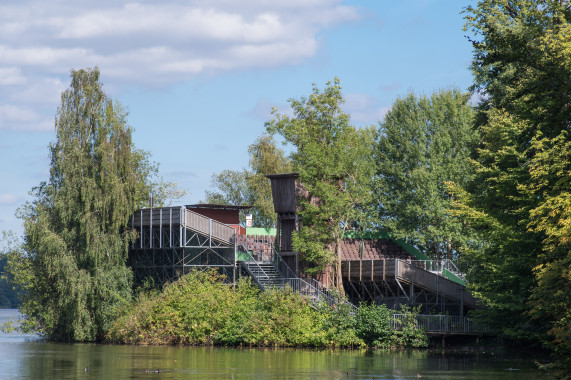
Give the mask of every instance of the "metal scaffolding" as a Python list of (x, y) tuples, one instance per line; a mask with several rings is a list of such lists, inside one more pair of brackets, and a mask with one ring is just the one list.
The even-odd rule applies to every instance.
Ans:
[(234, 283), (236, 279), (236, 253), (235, 230), (231, 227), (201, 215), (182, 207), (144, 208), (135, 212), (132, 217), (130, 226), (138, 231), (138, 238), (129, 249), (128, 265), (133, 269), (135, 286), (140, 286), (149, 281), (156, 285), (160, 285), (177, 280), (181, 276), (195, 270), (201, 270), (216, 267), (220, 273), (225, 275), (228, 282)]

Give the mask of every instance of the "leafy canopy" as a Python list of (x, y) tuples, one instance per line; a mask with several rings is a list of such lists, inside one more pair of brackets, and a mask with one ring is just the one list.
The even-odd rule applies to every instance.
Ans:
[(129, 217), (142, 201), (147, 198), (150, 188), (145, 179), (155, 170), (149, 163), (147, 154), (134, 148), (126, 119), (127, 115), (121, 105), (106, 96), (99, 80), (99, 69), (71, 70), (71, 86), (63, 92), (55, 121), (56, 141), (50, 145), (50, 178), (32, 190), (34, 200), (22, 208), (21, 215), (24, 221), (24, 255), (15, 254), (10, 257), (9, 269), (15, 281), (23, 290), (22, 311), (30, 327), (53, 339), (71, 341), (91, 341), (101, 339), (115, 317), (117, 305), (130, 299), (132, 274), (125, 264), (128, 246), (135, 237), (135, 232), (127, 227)]
[(456, 211), (475, 232), (479, 233), (484, 243), (479, 248), (465, 251), (471, 262), (469, 277), (474, 290), (490, 308), (488, 314), (510, 335), (542, 340), (565, 358), (571, 358), (568, 333), (571, 329), (571, 319), (569, 315), (569, 291), (560, 291), (571, 287), (570, 267), (571, 259), (570, 231), (571, 205), (570, 129), (569, 94), (571, 90), (571, 11), (568, 1), (526, 0), (482, 0), (474, 7), (466, 7), (466, 27), (473, 35), (474, 58), (471, 66), (476, 78), (473, 89), (481, 92), (482, 100), (479, 106), (478, 125), (483, 139), (474, 163), (477, 175), (469, 185), (455, 190), (458, 195)]
[(456, 220), (450, 215), (451, 197), (447, 190), (445, 183), (451, 181), (463, 185), (473, 178), (474, 173), (468, 161), (470, 155), (478, 140), (478, 132), (473, 128), (474, 112), (468, 103), (469, 95), (456, 90), (445, 90), (433, 93), (430, 97), (411, 94), (404, 98), (397, 99), (380, 124), (376, 135), (375, 158), (377, 169), (375, 185), (375, 200), (378, 206), (380, 224), (396, 236), (407, 240), (436, 259), (447, 257), (451, 259), (455, 256), (459, 247), (467, 240), (460, 221)]
[(212, 176), (211, 182), (216, 191), (207, 191), (204, 203), (236, 205), (250, 205), (252, 209), (240, 212), (241, 221), (245, 222), (245, 213), (251, 213), (253, 217), (253, 226), (258, 227), (274, 227), (276, 223), (276, 215), (274, 211), (270, 183), (265, 175), (286, 173), (291, 171), (291, 163), (282, 150), (279, 149), (271, 136), (262, 134), (248, 149), (250, 155), (249, 164), (251, 169), (238, 171), (225, 170)]
[(301, 225), (293, 240), (293, 246), (301, 255), (302, 260), (307, 264), (306, 271), (310, 273), (322, 270), (329, 264), (335, 263), (335, 279), (337, 286), (341, 287), (340, 258), (339, 243), (345, 230), (364, 227), (367, 223), (363, 209), (370, 204), (373, 167), (372, 159), (373, 128), (359, 129), (349, 124), (349, 115), (343, 112), (340, 106), (344, 103), (339, 78), (332, 82), (327, 82), (325, 89), (321, 90), (315, 85), (309, 97), (289, 100), (293, 116), (279, 114), (275, 108), (273, 112), (274, 118), (265, 124), (269, 133), (280, 135), (292, 148), (291, 156), (294, 170), (300, 174), (298, 178), (304, 189), (305, 195), (298, 200)]

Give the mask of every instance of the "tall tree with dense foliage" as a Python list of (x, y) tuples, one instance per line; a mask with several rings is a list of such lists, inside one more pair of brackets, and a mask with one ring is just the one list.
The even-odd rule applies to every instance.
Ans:
[(23, 290), (22, 311), (29, 326), (53, 339), (68, 341), (92, 341), (102, 339), (117, 313), (117, 306), (131, 297), (132, 271), (125, 265), (128, 246), (135, 237), (135, 231), (127, 228), (129, 217), (140, 202), (148, 197), (149, 188), (145, 181), (151, 170), (145, 153), (135, 150), (131, 138), (131, 130), (126, 123), (126, 113), (120, 105), (106, 96), (102, 89), (99, 69), (72, 70), (70, 86), (62, 95), (55, 122), (56, 141), (49, 146), (51, 162), (49, 180), (33, 189), (34, 200), (22, 209), (24, 224), (24, 255), (11, 255), (9, 266), (15, 281)]
[(464, 185), (472, 178), (474, 173), (468, 161), (470, 155), (478, 140), (478, 132), (473, 128), (474, 112), (469, 103), (469, 95), (456, 90), (438, 91), (429, 97), (410, 94), (405, 98), (397, 99), (379, 126), (376, 139), (375, 158), (377, 166), (377, 174), (375, 190), (378, 207), (380, 225), (398, 237), (405, 239), (436, 259), (453, 258), (466, 238), (461, 222), (453, 218), (449, 212), (452, 200), (444, 182), (449, 181)]
[(373, 128), (359, 129), (349, 124), (349, 116), (340, 109), (344, 101), (339, 80), (335, 79), (322, 90), (314, 85), (313, 91), (308, 98), (294, 99), (289, 100), (294, 116), (278, 114), (277, 109), (273, 111), (274, 118), (267, 123), (267, 130), (271, 133), (278, 134), (294, 148), (291, 155), (295, 171), (299, 173), (298, 179), (307, 194), (298, 201), (301, 226), (293, 239), (293, 246), (299, 253), (302, 260), (307, 264), (306, 271), (311, 274), (325, 269), (327, 265), (333, 264), (332, 285), (342, 289), (340, 240), (346, 230), (363, 227), (363, 208), (371, 202), (371, 180), (375, 169), (372, 160)]
[(10, 274), (6, 269), (8, 261), (8, 257), (12, 255), (21, 254), (21, 245), (19, 243), (15, 233), (11, 231), (6, 231), (2, 230), (0, 234), (0, 309), (5, 308), (13, 309), (18, 307), (20, 303), (17, 292), (14, 288)]
[(474, 90), (483, 94), (479, 109), (479, 128), (482, 133), (482, 142), (475, 161), (477, 177), (465, 190), (455, 188), (460, 197), (457, 211), (486, 241), (480, 248), (466, 251), (472, 262), (470, 277), (475, 291), (490, 308), (490, 312), (508, 333), (521, 337), (546, 337), (545, 332), (549, 332), (551, 339), (547, 341), (570, 358), (569, 334), (571, 330), (570, 305), (571, 270), (571, 244), (570, 240), (571, 210), (570, 112), (571, 74), (571, 10), (569, 1), (526, 0), (516, 1), (486, 0), (466, 9), (466, 27), (473, 35), (474, 58), (472, 68), (475, 74)]
[(248, 147), (250, 157), (249, 162), (250, 168), (239, 171), (225, 170), (212, 176), (211, 182), (215, 190), (206, 192), (205, 203), (211, 203), (237, 205), (250, 205), (252, 209), (241, 212), (241, 221), (245, 220), (245, 212), (252, 213), (254, 226), (270, 228), (276, 225), (276, 215), (274, 210), (270, 183), (265, 175), (286, 173), (292, 170), (291, 161), (287, 158), (282, 150), (277, 147), (274, 139), (270, 136), (264, 134)]

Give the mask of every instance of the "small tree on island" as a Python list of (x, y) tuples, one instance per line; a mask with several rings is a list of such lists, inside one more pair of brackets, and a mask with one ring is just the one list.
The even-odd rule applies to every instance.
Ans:
[(55, 122), (56, 141), (50, 145), (50, 178), (31, 191), (35, 199), (20, 210), (24, 223), (24, 254), (12, 254), (9, 260), (9, 270), (15, 282), (23, 291), (21, 311), (24, 315), (28, 327), (55, 340), (72, 341), (92, 341), (102, 339), (114, 318), (119, 304), (131, 299), (132, 273), (126, 264), (128, 246), (136, 236), (136, 232), (127, 227), (129, 217), (148, 193), (149, 188), (145, 181), (157, 168), (148, 162), (148, 154), (134, 148), (131, 138), (131, 129), (127, 126), (125, 110), (117, 103), (106, 96), (99, 81), (100, 71), (95, 68), (71, 71), (71, 86), (62, 95)]
[(298, 181), (302, 183), (307, 194), (298, 201), (301, 226), (293, 237), (293, 248), (300, 253), (301, 260), (308, 264), (305, 270), (309, 274), (315, 274), (333, 264), (332, 285), (342, 290), (340, 242), (345, 231), (364, 224), (362, 219), (367, 215), (362, 209), (371, 203), (371, 183), (374, 172), (374, 164), (372, 160), (373, 128), (359, 129), (349, 124), (349, 116), (340, 109), (344, 101), (341, 91), (340, 81), (336, 78), (333, 83), (327, 81), (327, 87), (322, 91), (314, 85), (312, 94), (307, 98), (289, 100), (293, 113), (292, 117), (279, 114), (275, 108), (273, 112), (274, 118), (265, 124), (269, 133), (281, 135), (285, 141), (294, 147), (291, 156), (295, 172), (299, 173)]

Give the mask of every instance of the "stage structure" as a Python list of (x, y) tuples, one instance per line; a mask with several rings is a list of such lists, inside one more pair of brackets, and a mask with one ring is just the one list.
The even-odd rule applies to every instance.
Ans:
[(414, 247), (394, 238), (388, 233), (375, 233), (361, 234), (352, 232), (343, 240), (340, 247), (342, 256), (342, 273), (345, 289), (350, 300), (356, 304), (363, 301), (384, 304), (391, 309), (400, 310), (400, 305), (421, 306), (421, 314), (443, 314), (463, 316), (470, 310), (477, 307), (475, 298), (465, 289), (466, 283), (462, 275), (451, 260), (432, 260)]
[[(438, 261), (432, 260), (414, 247), (383, 232), (367, 232), (347, 231), (341, 243), (342, 269), (343, 287), (350, 301), (356, 305), (360, 302), (373, 302), (377, 304), (384, 304), (391, 309), (400, 310), (400, 305), (421, 306), (421, 313), (431, 314), (436, 313), (463, 316), (470, 310), (477, 307), (476, 301), (466, 289), (466, 281), (451, 260)], [(298, 173), (267, 175), (271, 182), (274, 209), (277, 214), (277, 235), (275, 241), (279, 248), (279, 255), (296, 274), (300, 275), (300, 254), (292, 249), (292, 233), (299, 228), (298, 211), (298, 198), (310, 196), (297, 179)], [(326, 272), (314, 278), (324, 287), (327, 283)]]
[(139, 237), (132, 245), (129, 251), (128, 264), (134, 271), (136, 285), (141, 285), (146, 282), (150, 281), (155, 284), (160, 285), (173, 281), (193, 270), (201, 270), (216, 267), (220, 273), (225, 275), (228, 282), (235, 283), (237, 274), (236, 267), (236, 229), (230, 225), (225, 224), (194, 211), (190, 208), (198, 209), (194, 206), (186, 206), (139, 209), (134, 213), (130, 222), (130, 226), (138, 231)]

